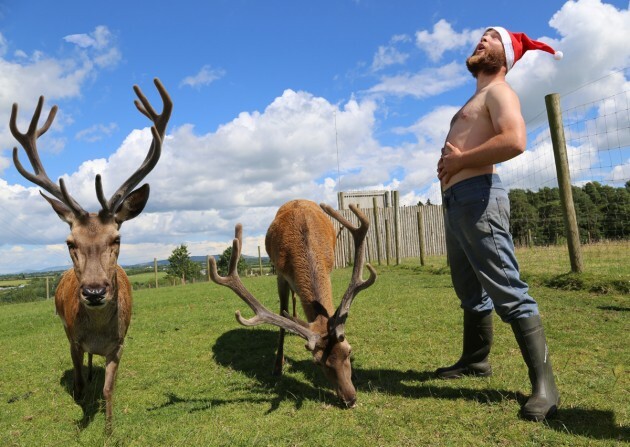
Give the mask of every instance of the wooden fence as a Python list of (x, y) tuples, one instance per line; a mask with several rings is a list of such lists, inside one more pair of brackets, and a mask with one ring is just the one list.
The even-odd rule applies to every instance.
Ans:
[[(361, 209), (371, 222), (367, 237), (366, 260), (374, 265), (397, 264), (401, 258), (421, 257), (421, 239), (423, 239), (424, 255), (441, 255), (446, 254), (443, 214), (442, 205), (427, 205), (425, 206), (396, 207)], [(337, 231), (337, 244), (335, 254), (335, 267), (344, 267), (353, 263), (354, 251), (354, 243), (349, 232), (342, 227), (336, 220), (331, 219)], [(341, 214), (355, 225), (358, 225), (358, 219), (351, 210), (339, 210)]]

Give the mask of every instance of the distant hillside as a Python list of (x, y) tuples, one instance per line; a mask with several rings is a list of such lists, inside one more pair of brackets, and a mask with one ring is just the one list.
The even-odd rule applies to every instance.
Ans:
[[(69, 264), (64, 266), (54, 266), (36, 270), (27, 270), (17, 273), (0, 275), (0, 277), (12, 277), (21, 275), (28, 276), (42, 276), (46, 274), (54, 274), (62, 272), (72, 267), (73, 265)], [(142, 268), (153, 268), (154, 262), (152, 261), (143, 263), (130, 265), (122, 265), (122, 267), (127, 269)], [(258, 256), (252, 256), (242, 255), (247, 264), (258, 264)], [(205, 267), (206, 260), (206, 256), (190, 256), (192, 261), (203, 264)], [(167, 259), (157, 261), (158, 266), (163, 267), (169, 264)], [(265, 256), (261, 258), (263, 263), (269, 263), (269, 258)], [(215, 259), (219, 259), (221, 255), (213, 255)]]
[[(123, 265), (124, 268), (140, 268), (153, 267), (154, 263), (153, 261), (149, 262), (131, 265)], [(241, 255), (247, 264), (258, 264), (258, 256), (253, 256)], [(205, 265), (206, 261), (206, 256), (191, 256), (191, 261), (199, 263)], [(158, 266), (167, 266), (170, 262), (167, 260), (158, 260), (157, 262)], [(269, 258), (265, 256), (261, 258), (263, 263), (269, 263)], [(212, 255), (217, 261), (220, 257), (220, 255)]]

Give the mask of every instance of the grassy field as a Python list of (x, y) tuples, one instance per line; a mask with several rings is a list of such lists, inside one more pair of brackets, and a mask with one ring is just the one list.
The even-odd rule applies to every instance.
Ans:
[[(131, 275), (130, 274), (129, 278), (131, 282), (142, 283), (151, 282), (155, 281), (155, 272), (148, 272), (146, 273), (142, 273)], [(157, 275), (159, 280), (160, 279), (167, 277), (167, 273), (163, 271), (158, 271)]]
[(28, 284), (29, 280), (27, 279), (14, 279), (12, 280), (0, 280), (0, 287), (15, 287), (19, 286), (23, 284)]
[[(84, 412), (71, 398), (72, 372), (67, 339), (50, 301), (0, 306), (0, 445), (5, 446), (419, 446), (626, 446), (630, 441), (630, 351), (629, 347), (630, 295), (619, 293), (596, 294), (583, 290), (564, 290), (541, 286), (550, 276), (568, 271), (568, 263), (552, 252), (519, 252), (522, 268), (533, 285), (532, 293), (539, 302), (563, 403), (556, 420), (535, 424), (518, 419), (519, 406), (530, 389), (525, 366), (509, 326), (495, 317), (495, 343), (491, 356), (495, 376), (485, 379), (466, 378), (455, 382), (433, 379), (432, 370), (455, 361), (461, 352), (461, 315), (443, 259), (434, 258), (422, 269), (411, 262), (398, 266), (380, 266), (376, 284), (356, 297), (347, 326), (347, 336), (354, 349), (358, 408), (344, 410), (298, 337), (287, 338), (285, 374), (279, 379), (270, 375), (278, 331), (268, 326), (244, 328), (233, 319), (236, 308), (249, 317), (247, 306), (228, 290), (209, 283), (136, 291), (134, 312), (114, 396), (114, 432), (105, 438), (101, 390), (104, 378), (103, 359), (95, 356), (97, 377), (88, 386)], [(628, 250), (621, 250), (610, 259), (589, 263), (589, 270), (601, 269), (605, 277), (630, 279)], [(277, 306), (274, 276), (244, 279), (249, 289), (274, 310)], [(342, 268), (332, 274), (336, 294), (341, 297), (351, 270)]]

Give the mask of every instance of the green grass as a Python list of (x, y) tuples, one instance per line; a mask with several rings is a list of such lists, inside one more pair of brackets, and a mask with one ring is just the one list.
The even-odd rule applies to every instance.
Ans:
[[(155, 272), (148, 272), (146, 273), (141, 273), (137, 274), (129, 275), (129, 280), (133, 283), (144, 283), (148, 282), (155, 281)], [(158, 279), (165, 278), (167, 275), (167, 273), (163, 271), (158, 271)]]
[(11, 280), (0, 280), (0, 287), (15, 287), (19, 286), (23, 284), (27, 284), (31, 281), (28, 279), (13, 279)]
[(630, 293), (630, 242), (626, 241), (585, 245), (581, 247), (581, 253), (583, 268), (583, 274), (568, 273), (571, 269), (566, 246), (543, 247), (518, 250), (517, 254), (523, 267), (524, 277), (537, 283), (567, 290), (588, 290), (593, 292), (604, 293), (614, 291), (626, 294)]
[[(376, 266), (379, 274), (376, 284), (356, 297), (347, 326), (347, 336), (354, 349), (358, 408), (345, 411), (297, 336), (287, 338), (285, 374), (280, 379), (270, 376), (278, 330), (266, 325), (246, 329), (235, 321), (234, 310), (252, 315), (246, 305), (227, 289), (209, 283), (136, 291), (134, 312), (114, 396), (114, 432), (105, 438), (101, 390), (104, 376), (103, 359), (95, 356), (97, 377), (88, 385), (85, 411), (71, 399), (71, 363), (67, 340), (50, 301), (0, 306), (0, 446), (30, 446), (317, 446), (614, 446), (630, 442), (630, 351), (628, 347), (630, 296), (610, 290), (607, 294), (550, 288), (537, 284), (553, 271), (560, 275), (569, 269), (556, 256), (519, 252), (522, 268), (534, 285), (531, 292), (539, 302), (563, 403), (557, 419), (546, 423), (532, 423), (518, 419), (519, 402), (530, 392), (527, 371), (509, 326), (495, 318), (495, 343), (491, 356), (495, 375), (487, 379), (437, 380), (430, 374), (436, 367), (454, 363), (461, 351), (461, 313), (442, 259), (432, 257), (422, 269), (412, 259), (399, 266)], [(243, 279), (250, 290), (272, 309), (277, 307), (274, 276)], [(338, 298), (346, 287), (351, 270), (343, 268), (333, 273), (333, 284)], [(628, 252), (621, 250), (615, 262), (628, 264)]]

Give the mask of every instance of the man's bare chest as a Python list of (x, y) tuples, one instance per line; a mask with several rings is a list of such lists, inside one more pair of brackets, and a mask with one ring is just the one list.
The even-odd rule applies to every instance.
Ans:
[(489, 120), (489, 114), (482, 98), (476, 96), (470, 99), (453, 117), (451, 123), (451, 128), (457, 124), (468, 126), (480, 120)]

